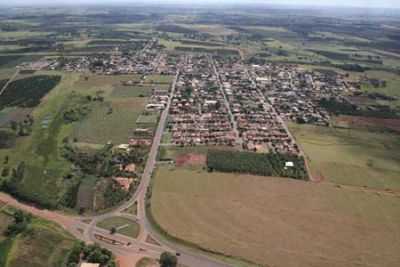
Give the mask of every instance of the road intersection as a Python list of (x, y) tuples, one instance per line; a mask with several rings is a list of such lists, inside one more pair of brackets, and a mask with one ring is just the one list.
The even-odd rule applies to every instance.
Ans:
[[(94, 216), (76, 216), (59, 213), (54, 211), (44, 210), (18, 201), (12, 197), (4, 193), (0, 193), (0, 200), (6, 204), (33, 214), (34, 215), (57, 223), (78, 239), (88, 243), (97, 243), (113, 252), (116, 256), (137, 258), (143, 256), (159, 259), (160, 254), (166, 251), (179, 255), (179, 262), (190, 267), (228, 267), (230, 265), (222, 261), (212, 258), (193, 249), (168, 241), (159, 234), (148, 220), (146, 213), (146, 199), (147, 191), (150, 185), (152, 175), (156, 165), (156, 160), (165, 126), (167, 121), (168, 112), (175, 90), (175, 86), (179, 75), (178, 71), (172, 84), (170, 95), (166, 108), (162, 111), (158, 125), (139, 186), (133, 196), (123, 204), (113, 210), (103, 214)], [(128, 237), (117, 233), (111, 234), (109, 230), (103, 229), (97, 226), (99, 222), (116, 216), (124, 217), (134, 221), (139, 224), (140, 228), (139, 236), (135, 238)], [(137, 205), (137, 213), (135, 216), (124, 211), (132, 205)], [(127, 264), (120, 267), (133, 267), (133, 264)], [(153, 242), (148, 242), (150, 238)]]

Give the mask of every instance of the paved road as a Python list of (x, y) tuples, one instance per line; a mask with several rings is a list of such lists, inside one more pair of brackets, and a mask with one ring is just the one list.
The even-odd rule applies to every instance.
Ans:
[(220, 75), (216, 67), (214, 59), (210, 58), (211, 63), (213, 67), (214, 72), (217, 78), (217, 82), (224, 98), (224, 102), (226, 107), (227, 107), (231, 123), (236, 136), (236, 140), (237, 146), (239, 149), (242, 149), (243, 141), (244, 140), (240, 137), (237, 125), (237, 121), (236, 121), (232, 112), (231, 109), (228, 99), (225, 93), (225, 89), (224, 88), (221, 80)]
[[(159, 235), (147, 218), (146, 213), (146, 194), (150, 184), (152, 175), (156, 165), (157, 156), (165, 126), (168, 118), (168, 113), (175, 90), (176, 83), (179, 76), (178, 71), (172, 84), (170, 95), (166, 108), (162, 111), (157, 129), (154, 136), (153, 141), (141, 179), (141, 183), (131, 199), (112, 212), (105, 214), (93, 217), (91, 222), (86, 228), (84, 232), (84, 237), (86, 241), (98, 242), (112, 251), (116, 254), (142, 253), (148, 256), (158, 258), (162, 252), (167, 251), (180, 254), (179, 258), (179, 262), (191, 267), (224, 267), (231, 266), (223, 262), (219, 261), (193, 251), (177, 244), (167, 241)], [(139, 236), (137, 239), (128, 238), (120, 235), (110, 235), (105, 231), (95, 226), (100, 221), (114, 216), (129, 216), (137, 222), (141, 228)], [(118, 241), (126, 245), (113, 245), (100, 241), (96, 238), (96, 234), (100, 234)], [(136, 216), (124, 214), (124, 210), (137, 202), (138, 207)], [(159, 246), (153, 245), (146, 242), (146, 239), (149, 235), (161, 245)]]
[(246, 71), (249, 79), (253, 85), (254, 86), (255, 86), (257, 92), (260, 96), (260, 98), (264, 100), (264, 109), (268, 109), (272, 110), (272, 114), (275, 115), (279, 123), (280, 123), (287, 133), (292, 142), (297, 144), (300, 152), (299, 153), (300, 156), (303, 156), (304, 160), (304, 162), (308, 176), (311, 181), (314, 181), (319, 182), (319, 179), (314, 178), (310, 168), (305, 154), (302, 148), (298, 143), (295, 138), (290, 131), (286, 123), (278, 113), (274, 107), (264, 95), (257, 86), (256, 83), (251, 75), (249, 70), (246, 66)]
[[(142, 176), (140, 185), (130, 200), (127, 201), (117, 208), (105, 214), (90, 217), (80, 216), (73, 216), (38, 208), (29, 204), (23, 203), (4, 193), (0, 193), (0, 201), (30, 213), (34, 215), (57, 223), (77, 238), (88, 243), (92, 243), (96, 242), (112, 251), (117, 256), (134, 259), (143, 256), (158, 258), (162, 252), (167, 251), (180, 254), (179, 258), (179, 262), (190, 267), (229, 267), (230, 265), (194, 251), (177, 244), (167, 241), (157, 233), (147, 219), (145, 206), (146, 198), (146, 193), (151, 181), (151, 177), (156, 165), (156, 160), (160, 144), (168, 116), (168, 112), (175, 89), (175, 86), (179, 75), (179, 71), (175, 77), (171, 89), (170, 97), (166, 109), (162, 111), (159, 122), (148, 157), (144, 171)], [(123, 216), (135, 221), (140, 225), (140, 232), (138, 238), (134, 239), (123, 235), (117, 234), (112, 235), (107, 231), (96, 226), (99, 221), (116, 216)], [(138, 206), (138, 211), (137, 215), (128, 214), (123, 211), (136, 202)], [(147, 236), (151, 236), (159, 245), (146, 242)], [(129, 264), (121, 267), (133, 267)]]

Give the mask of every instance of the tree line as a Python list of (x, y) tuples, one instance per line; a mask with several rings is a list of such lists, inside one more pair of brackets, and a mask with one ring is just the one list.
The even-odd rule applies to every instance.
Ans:
[[(216, 171), (227, 172), (244, 173), (267, 176), (287, 177), (296, 179), (307, 180), (308, 178), (303, 157), (294, 155), (273, 153), (267, 153), (261, 154), (250, 152), (229, 151), (215, 150), (209, 150), (207, 156), (207, 165), (208, 171)], [(292, 162), (294, 166), (286, 166), (286, 162)]]

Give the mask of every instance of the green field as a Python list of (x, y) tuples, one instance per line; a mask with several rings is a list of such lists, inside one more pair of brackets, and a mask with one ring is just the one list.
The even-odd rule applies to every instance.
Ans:
[[(94, 108), (87, 118), (82, 121), (74, 130), (74, 136), (81, 142), (100, 144), (98, 143), (104, 144), (110, 141), (115, 144), (127, 143), (135, 128), (137, 119), (145, 108), (146, 98), (131, 98), (127, 99), (115, 100), (110, 103), (110, 102), (101, 103)], [(112, 111), (110, 114), (109, 112), (111, 106)]]
[[(57, 74), (62, 77), (60, 84), (44, 97), (42, 103), (33, 110), (32, 114), (34, 121), (32, 132), (29, 136), (18, 138), (15, 147), (8, 149), (0, 149), (0, 156), (2, 160), (7, 154), (10, 158), (8, 165), (11, 169), (23, 161), (26, 165), (23, 179), (18, 181), (16, 194), (23, 199), (35, 202), (47, 207), (58, 207), (70, 182), (62, 178), (70, 171), (71, 163), (61, 157), (59, 148), (65, 137), (76, 137), (79, 145), (85, 143), (89, 146), (104, 144), (109, 141), (116, 143), (127, 143), (136, 125), (136, 121), (142, 113), (147, 98), (138, 97), (126, 98), (115, 98), (109, 97), (115, 85), (131, 79), (136, 79), (135, 76), (90, 76), (86, 80), (83, 75), (72, 73), (39, 71), (35, 75)], [(71, 123), (64, 123), (63, 112), (75, 104), (77, 92), (82, 95), (96, 95), (100, 89), (105, 98), (104, 102), (90, 102), (90, 113), (78, 121)], [(12, 108), (1, 112), (0, 117), (0, 124), (8, 126), (7, 121), (12, 118), (24, 118), (25, 114), (21, 108)], [(5, 166), (1, 159), (0, 170)]]
[(102, 221), (97, 224), (98, 227), (108, 230), (115, 228), (117, 233), (128, 236), (128, 237), (135, 238), (139, 235), (140, 228), (139, 224), (138, 224), (132, 220), (128, 219), (124, 217), (112, 217)]
[[(339, 188), (328, 183), (319, 184), (288, 179), (229, 174), (215, 172), (209, 173), (199, 170), (190, 170), (164, 166), (158, 168), (154, 176), (151, 204), (152, 215), (161, 228), (177, 241), (199, 248), (205, 249), (227, 257), (251, 261), (261, 266), (284, 266), (289, 267), (330, 266), (339, 267), (368, 266), (372, 267), (387, 266), (396, 267), (399, 261), (400, 237), (394, 233), (400, 231), (400, 203), (397, 196), (391, 194), (368, 192), (351, 188)], [(251, 263), (235, 263), (234, 266), (251, 266)]]
[(156, 125), (158, 120), (159, 115), (157, 113), (154, 113), (150, 114), (144, 114), (139, 116), (136, 122), (138, 124), (145, 124)]
[(400, 76), (393, 73), (386, 72), (382, 71), (367, 71), (366, 73), (367, 77), (373, 79), (377, 79), (386, 81), (386, 86), (376, 88), (369, 84), (364, 83), (362, 89), (367, 92), (379, 93), (384, 94), (388, 96), (396, 97), (397, 99), (396, 101), (392, 101), (388, 103), (396, 105), (400, 107)]
[(4, 237), (3, 232), (8, 225), (12, 223), (12, 217), (4, 211), (0, 213), (1, 230), (0, 237), (0, 266), (9, 267), (31, 266), (36, 267), (56, 267), (63, 266), (69, 251), (70, 251), (75, 243), (75, 239), (58, 226), (54, 224), (40, 219), (34, 218), (29, 226), (30, 230), (19, 234), (13, 237)]
[[(74, 80), (75, 75), (63, 74), (61, 83), (47, 95), (44, 100), (32, 113), (34, 120), (39, 123), (34, 123), (30, 136), (18, 138), (15, 148), (0, 150), (0, 157), (4, 158), (7, 154), (10, 158), (8, 165), (12, 167), (23, 161), (26, 166), (23, 179), (17, 183), (17, 194), (21, 197), (27, 200), (34, 201), (48, 207), (56, 207), (59, 201), (62, 196), (63, 184), (62, 176), (68, 171), (70, 164), (59, 155), (58, 147), (64, 137), (68, 135), (71, 130), (71, 125), (65, 125), (62, 121), (62, 112), (70, 103), (71, 84)], [(49, 120), (48, 126), (44, 128), (42, 122), (45, 120)], [(0, 166), (3, 167), (3, 161)]]
[(123, 211), (123, 212), (134, 215), (137, 215), (137, 211), (138, 207), (137, 206), (137, 202), (136, 202), (124, 210)]
[(124, 86), (120, 85), (122, 86), (115, 87), (111, 93), (111, 97), (116, 98), (139, 97), (147, 97), (151, 96), (151, 91), (153, 87), (149, 86)]
[(335, 183), (348, 185), (363, 186), (379, 189), (392, 189), (396, 190), (400, 189), (400, 154), (398, 153), (400, 146), (398, 135), (387, 133), (369, 132), (365, 130), (345, 129), (332, 128), (292, 124), (290, 129), (301, 146), (304, 150), (314, 175), (321, 178)]

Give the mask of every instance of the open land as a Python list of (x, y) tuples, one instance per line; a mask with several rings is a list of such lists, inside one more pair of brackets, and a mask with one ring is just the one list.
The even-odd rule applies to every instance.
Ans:
[(33, 220), (30, 224), (30, 228), (29, 232), (21, 233), (16, 236), (5, 236), (4, 232), (13, 222), (12, 213), (15, 211), (3, 206), (0, 215), (1, 226), (0, 245), (1, 249), (0, 258), (0, 262), (1, 266), (15, 267), (28, 265), (37, 267), (60, 266), (66, 262), (67, 255), (77, 241), (58, 226), (50, 222), (35, 218)]
[(304, 150), (310, 163), (311, 168), (315, 175), (334, 183), (369, 187), (379, 189), (392, 189), (396, 191), (400, 190), (400, 181), (399, 154), (396, 152), (400, 145), (398, 135), (385, 132), (369, 132), (365, 130), (350, 129), (330, 128), (314, 126), (308, 126), (292, 125), (291, 129), (297, 139)]
[(336, 187), (330, 184), (316, 184), (280, 178), (276, 178), (203, 172), (177, 168), (159, 167), (155, 177), (151, 210), (154, 217), (163, 229), (173, 236), (193, 243), (205, 249), (216, 251), (235, 257), (244, 258), (265, 266), (382, 266), (395, 266), (399, 260), (396, 252), (400, 245), (400, 241), (397, 234), (399, 230), (398, 223), (400, 219), (398, 196), (374, 193)]

